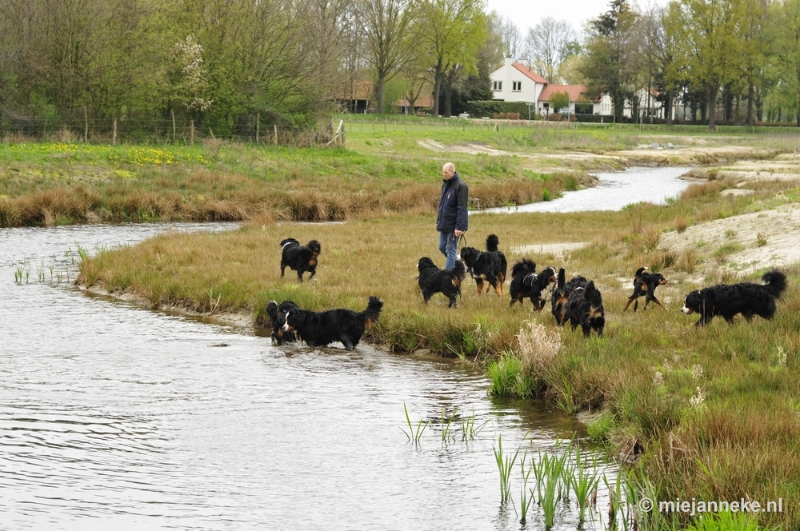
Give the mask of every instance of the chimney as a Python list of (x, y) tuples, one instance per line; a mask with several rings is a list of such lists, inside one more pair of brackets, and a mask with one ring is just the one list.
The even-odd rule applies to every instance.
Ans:
[(511, 57), (506, 57), (504, 60), (504, 65), (511, 65), (514, 61), (515, 60)]

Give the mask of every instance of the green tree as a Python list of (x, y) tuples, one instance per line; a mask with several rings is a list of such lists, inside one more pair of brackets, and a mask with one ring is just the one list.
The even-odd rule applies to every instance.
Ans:
[(558, 113), (561, 109), (568, 108), (570, 103), (570, 98), (568, 93), (564, 92), (555, 92), (550, 96), (549, 101), (549, 105), (554, 113)]
[(636, 50), (633, 43), (634, 35), (633, 30), (638, 17), (626, 0), (611, 0), (609, 11), (591, 22), (589, 26), (589, 36), (586, 46), (586, 59), (579, 64), (587, 83), (587, 97), (594, 99), (606, 93), (611, 97), (615, 119), (620, 121), (623, 116), (626, 100), (631, 99), (635, 88), (635, 80), (638, 73)]
[(782, 99), (789, 108), (795, 112), (798, 126), (800, 126), (800, 0), (780, 0), (773, 5), (772, 12), (776, 66), (782, 84), (779, 89), (782, 93)]
[(676, 49), (674, 72), (683, 70), (692, 84), (702, 87), (707, 95), (709, 123), (709, 131), (716, 130), (716, 105), (720, 89), (725, 85), (736, 82), (742, 75), (743, 40), (739, 37), (746, 31), (747, 11), (751, 3), (744, 0), (681, 0), (680, 3), (673, 3), (670, 7), (670, 14), (667, 20), (667, 34), (682, 45)]

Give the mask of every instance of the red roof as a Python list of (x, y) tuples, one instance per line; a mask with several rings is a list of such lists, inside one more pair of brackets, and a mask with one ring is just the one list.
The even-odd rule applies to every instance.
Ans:
[(586, 86), (582, 85), (567, 85), (549, 84), (544, 88), (539, 97), (539, 101), (549, 101), (550, 96), (557, 92), (565, 93), (569, 94), (570, 102), (575, 102), (580, 100), (582, 95), (586, 90)]
[(523, 63), (512, 63), (512, 66), (537, 83), (546, 84), (548, 83), (547, 80), (540, 75), (535, 72)]

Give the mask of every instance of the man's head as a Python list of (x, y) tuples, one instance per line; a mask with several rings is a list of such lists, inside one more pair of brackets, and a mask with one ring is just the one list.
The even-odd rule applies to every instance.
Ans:
[(448, 162), (443, 165), (442, 170), (443, 176), (446, 181), (452, 179), (455, 174), (455, 167), (453, 163)]

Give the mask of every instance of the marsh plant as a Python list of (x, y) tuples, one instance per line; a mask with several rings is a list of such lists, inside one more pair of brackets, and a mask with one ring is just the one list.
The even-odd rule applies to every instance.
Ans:
[(448, 417), (443, 409), (441, 415), (441, 424), (442, 428), (441, 435), (441, 439), (444, 443), (451, 437), (452, 431), (453, 423), (455, 419), (460, 417), (456, 409)]
[(404, 403), (405, 416), (409, 430), (408, 432), (401, 428), (404, 434), (408, 437), (409, 441), (415, 444), (419, 444), (421, 437), (428, 425), (428, 421), (420, 419), (417, 423), (415, 427), (412, 423), (406, 404)]
[(484, 423), (476, 427), (475, 421), (476, 421), (475, 411), (473, 409), (472, 415), (468, 417), (464, 417), (460, 418), (461, 431), (462, 435), (462, 441), (474, 440), (488, 421), (484, 421)]
[(507, 503), (511, 494), (511, 488), (510, 484), (511, 478), (511, 473), (519, 453), (519, 447), (513, 455), (506, 455), (503, 450), (502, 441), (502, 434), (498, 436), (498, 445), (493, 450), (500, 477), (501, 504)]

